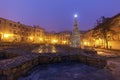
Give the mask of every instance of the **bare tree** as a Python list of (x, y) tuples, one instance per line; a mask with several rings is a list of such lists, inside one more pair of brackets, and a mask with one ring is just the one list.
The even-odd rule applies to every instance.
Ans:
[(108, 41), (110, 36), (107, 35), (110, 34), (114, 34), (114, 33), (113, 29), (112, 31), (110, 27), (111, 23), (110, 25), (111, 21), (111, 18), (105, 18), (103, 15), (98, 21), (97, 19), (97, 24), (93, 30), (92, 37), (96, 38), (96, 39), (100, 38), (104, 40), (106, 45), (105, 48), (108, 49)]

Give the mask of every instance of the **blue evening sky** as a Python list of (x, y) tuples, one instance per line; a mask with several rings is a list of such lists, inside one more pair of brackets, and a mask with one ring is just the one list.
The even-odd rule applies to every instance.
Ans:
[(112, 17), (120, 12), (120, 0), (0, 0), (0, 17), (1, 17), (12, 20), (17, 22), (19, 21), (24, 24), (33, 26), (34, 25), (39, 25), (44, 28), (48, 31), (57, 31), (72, 30), (73, 28), (74, 14), (77, 13), (78, 15), (79, 25), (79, 29), (82, 30), (87, 30), (93, 28), (94, 24), (95, 26), (96, 19), (100, 18), (100, 16)]

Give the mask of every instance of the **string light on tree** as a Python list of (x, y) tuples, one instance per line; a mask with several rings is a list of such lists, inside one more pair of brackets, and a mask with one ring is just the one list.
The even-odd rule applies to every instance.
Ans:
[(79, 48), (81, 47), (80, 42), (81, 42), (80, 39), (80, 33), (78, 27), (78, 20), (77, 19), (78, 15), (76, 13), (74, 16), (74, 27), (72, 33), (71, 40), (70, 47)]

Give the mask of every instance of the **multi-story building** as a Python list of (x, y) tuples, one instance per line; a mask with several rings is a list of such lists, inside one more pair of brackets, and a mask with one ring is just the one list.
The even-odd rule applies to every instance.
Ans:
[(0, 41), (5, 42), (26, 42), (30, 43), (28, 42), (37, 43), (41, 43), (43, 41), (44, 33), (44, 29), (39, 27), (40, 26), (34, 26), (34, 27), (22, 24), (20, 22), (16, 22), (2, 18), (0, 18)]
[[(119, 46), (120, 42), (120, 14), (115, 15), (114, 17), (110, 18), (109, 27), (112, 32), (111, 33), (107, 33), (108, 47), (110, 49), (120, 49), (120, 44)], [(89, 46), (103, 48), (107, 47), (106, 46), (106, 44), (104, 39), (98, 37), (97, 39), (92, 36), (93, 33), (91, 33), (95, 30), (93, 29), (90, 30), (86, 33), (84, 35), (84, 45)]]
[(70, 44), (71, 32), (69, 31), (63, 31), (58, 33), (58, 38), (59, 44), (65, 45), (69, 45)]
[(20, 25), (20, 31), (21, 29), (20, 34), (21, 38), (21, 42), (29, 42), (27, 43), (31, 42), (34, 42), (33, 38), (34, 34), (34, 28), (31, 26), (27, 26), (23, 24)]
[[(42, 28), (38, 26), (30, 26), (23, 24), (19, 23), (21, 22), (16, 22), (2, 18), (0, 18), (0, 42), (15, 42), (30, 43), (42, 43), (55, 44), (68, 45), (70, 44), (71, 36), (72, 32), (70, 31), (65, 31), (59, 32), (57, 33), (53, 31), (54, 32), (44, 32), (46, 31)], [(82, 35), (81, 33), (80, 36)]]
[(19, 36), (20, 32), (20, 27), (19, 29), (20, 25), (18, 21), (18, 24), (17, 22), (13, 22), (13, 21), (1, 18), (0, 19), (0, 27), (1, 37), (1, 41), (6, 41), (10, 42), (15, 41), (16, 42), (20, 41), (20, 34)]
[(120, 14), (117, 15), (113, 16), (115, 17), (112, 17), (110, 25), (112, 25), (110, 27), (114, 32), (113, 36), (112, 34), (108, 34), (109, 40), (108, 44), (109, 48), (118, 49), (120, 49)]
[(53, 32), (46, 32), (45, 35), (45, 43), (50, 44), (59, 44), (58, 41), (58, 36), (56, 32), (52, 31)]
[(34, 26), (33, 28), (34, 32), (34, 42), (37, 43), (45, 43), (43, 42), (44, 40), (44, 31), (46, 31), (42, 28), (38, 26)]

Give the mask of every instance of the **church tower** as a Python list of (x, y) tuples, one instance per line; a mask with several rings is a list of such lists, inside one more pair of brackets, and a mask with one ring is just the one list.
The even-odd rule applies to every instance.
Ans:
[(80, 33), (78, 27), (78, 26), (77, 13), (76, 15), (75, 13), (74, 18), (75, 18), (74, 21), (74, 27), (72, 32), (71, 41), (70, 47), (79, 48), (80, 48)]

